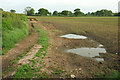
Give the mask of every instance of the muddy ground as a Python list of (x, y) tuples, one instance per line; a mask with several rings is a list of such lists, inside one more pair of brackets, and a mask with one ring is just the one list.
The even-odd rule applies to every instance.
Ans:
[[(49, 78), (67, 78), (76, 76), (74, 77), (78, 78), (93, 78), (98, 77), (102, 76), (100, 75), (105, 76), (107, 72), (108, 73), (114, 70), (118, 70), (119, 66), (120, 58), (118, 55), (110, 53), (102, 54), (102, 52), (100, 57), (102, 57), (106, 60), (103, 62), (99, 62), (91, 58), (83, 57), (79, 55), (65, 52), (65, 50), (74, 48), (85, 47), (96, 47), (98, 46), (97, 42), (90, 42), (90, 40), (89, 39), (85, 40), (77, 40), (61, 38), (59, 36), (66, 34), (62, 31), (56, 29), (53, 24), (45, 22), (39, 21), (36, 23), (39, 28), (48, 32), (49, 42), (50, 45), (48, 49), (48, 52), (44, 59), (42, 59), (45, 64), (46, 64), (46, 67), (43, 68), (42, 71), (46, 71)], [(11, 61), (18, 57), (18, 56), (31, 46), (35, 44), (36, 43), (36, 39), (39, 38), (38, 33), (35, 33), (37, 32), (31, 34), (25, 39), (20, 40), (16, 45), (17, 46), (8, 51), (8, 53), (2, 56), (3, 62), (3, 72), (7, 70), (10, 62)], [(54, 68), (56, 68), (63, 71), (60, 72), (60, 74), (54, 74)], [(9, 75), (7, 73), (5, 77), (10, 77), (9, 76), (12, 74), (10, 72)], [(31, 24), (30, 27), (32, 27)], [(33, 28), (29, 29), (32, 30), (32, 29)]]
[[(83, 57), (79, 55), (70, 53), (66, 53), (65, 50), (74, 48), (83, 47), (97, 47), (97, 42), (90, 42), (88, 38), (88, 40), (80, 40), (66, 39), (58, 37), (65, 34), (65, 33), (61, 31), (55, 29), (54, 25), (53, 25), (49, 23), (43, 22), (44, 28), (49, 34), (50, 39), (49, 43), (51, 44), (50, 48), (48, 49), (48, 53), (45, 59), (46, 60), (50, 61), (54, 61), (55, 63), (59, 65), (60, 66), (54, 66), (56, 67), (60, 67), (66, 71), (63, 75), (62, 73), (62, 78), (64, 75), (64, 78), (66, 74), (72, 74), (76, 76), (78, 78), (88, 78), (95, 77), (97, 74), (98, 72), (98, 75), (102, 73), (104, 73), (101, 75), (104, 75), (109, 72), (112, 70), (110, 69), (115, 69), (117, 70), (119, 66), (118, 63), (119, 65), (119, 56), (109, 53), (103, 54), (101, 54), (101, 57), (104, 57), (105, 61), (103, 62), (99, 62), (92, 59), (91, 58)], [(59, 31), (57, 32), (53, 32), (53, 30)], [(50, 65), (49, 61), (47, 64)], [(61, 76), (56, 76), (59, 77)]]

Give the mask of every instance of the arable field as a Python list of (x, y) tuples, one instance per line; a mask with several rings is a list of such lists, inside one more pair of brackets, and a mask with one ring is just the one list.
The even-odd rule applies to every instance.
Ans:
[[(26, 39), (20, 39), (16, 44), (15, 42), (15, 47), (11, 48), (11, 50), (8, 50), (7, 54), (6, 54), (2, 56), (5, 62), (6, 59), (6, 63), (4, 63), (3, 68), (4, 74), (4, 78), (8, 77), (17, 78), (119, 78), (120, 56), (119, 58), (118, 51), (118, 18), (116, 17), (46, 17), (32, 16), (28, 16), (37, 19), (37, 21), (28, 21), (29, 27), (29, 35), (24, 38)], [(94, 48), (92, 49), (98, 48), (102, 48), (103, 51), (104, 47), (107, 50), (106, 53), (99, 52), (100, 56), (89, 57), (78, 55), (73, 53), (67, 52), (67, 50), (79, 48)], [(61, 36), (65, 35), (68, 34), (73, 34), (82, 35), (87, 37), (87, 39), (71, 39), (60, 37)], [(98, 61), (94, 59), (96, 58), (100, 58), (105, 59), (102, 61)], [(88, 49), (88, 54), (94, 54), (95, 51), (89, 52), (89, 50)], [(10, 62), (7, 57), (11, 56), (8, 58), (12, 60)], [(104, 45), (101, 47), (98, 45), (100, 44)], [(85, 50), (81, 53), (85, 54)], [(12, 58), (11, 55), (15, 55)]]
[(118, 53), (118, 17), (76, 17), (78, 18), (74, 17), (36, 17), (38, 20), (50, 23), (52, 23), (55, 27), (56, 28), (60, 30), (65, 33), (69, 33), (68, 34), (70, 33), (81, 34), (89, 37), (95, 40), (104, 45), (107, 51), (114, 54), (117, 53)]

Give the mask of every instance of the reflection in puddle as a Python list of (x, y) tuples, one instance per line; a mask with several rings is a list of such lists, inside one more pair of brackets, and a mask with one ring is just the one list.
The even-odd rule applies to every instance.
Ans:
[(66, 34), (68, 35), (59, 36), (62, 37), (72, 39), (87, 39), (87, 37), (85, 36), (73, 34)]
[[(106, 53), (106, 50), (103, 48), (78, 48), (74, 49), (71, 49), (67, 50), (67, 52), (72, 53), (73, 53), (83, 56), (87, 57), (91, 57), (91, 58), (96, 56), (100, 56), (99, 53)], [(105, 60), (103, 59), (95, 59), (99, 61), (101, 60)]]

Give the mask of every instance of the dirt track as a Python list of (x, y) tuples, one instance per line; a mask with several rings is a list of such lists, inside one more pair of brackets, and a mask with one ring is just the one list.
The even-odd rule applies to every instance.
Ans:
[[(60, 38), (59, 36), (65, 33), (63, 32), (55, 29), (55, 28), (51, 23), (39, 22), (36, 24), (38, 25), (40, 29), (46, 30), (48, 33), (49, 39), (49, 43), (50, 45), (48, 49), (48, 53), (47, 54), (43, 60), (46, 64), (46, 67), (42, 69), (42, 70), (47, 72), (49, 77), (52, 78), (58, 78), (62, 77), (63, 78), (70, 77), (70, 75), (74, 75), (78, 78), (91, 78), (96, 76), (96, 73), (102, 73), (100, 74), (104, 75), (112, 70), (110, 69), (118, 69), (118, 63), (119, 57), (115, 55), (106, 53), (108, 54), (101, 56), (105, 57), (105, 62), (98, 62), (90, 58), (83, 57), (78, 55), (64, 52), (64, 50), (72, 48), (83, 47), (83, 46), (88, 47), (95, 47), (98, 45), (95, 43), (91, 43), (87, 40), (76, 40)], [(3, 71), (7, 69), (10, 61), (13, 60), (26, 50), (28, 48), (36, 43), (36, 39), (39, 37), (36, 32), (26, 38), (25, 40), (21, 40), (18, 42), (16, 47), (11, 49), (7, 54), (3, 56)], [(53, 68), (55, 68), (62, 69), (64, 72), (62, 74), (58, 75), (53, 74)], [(107, 56), (109, 55), (109, 59)], [(53, 32), (56, 31), (58, 32)]]

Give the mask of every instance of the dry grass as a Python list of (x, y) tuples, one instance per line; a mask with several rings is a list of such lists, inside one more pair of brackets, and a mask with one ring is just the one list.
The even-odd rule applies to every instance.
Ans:
[(49, 23), (51, 23), (58, 29), (64, 32), (65, 33), (72, 33), (85, 35), (97, 41), (102, 44), (104, 44), (106, 49), (108, 50), (106, 51), (113, 53), (117, 53), (118, 51), (118, 18), (116, 17), (75, 17), (77, 18), (73, 17), (36, 17), (40, 22), (40, 20), (47, 23), (51, 22)]

